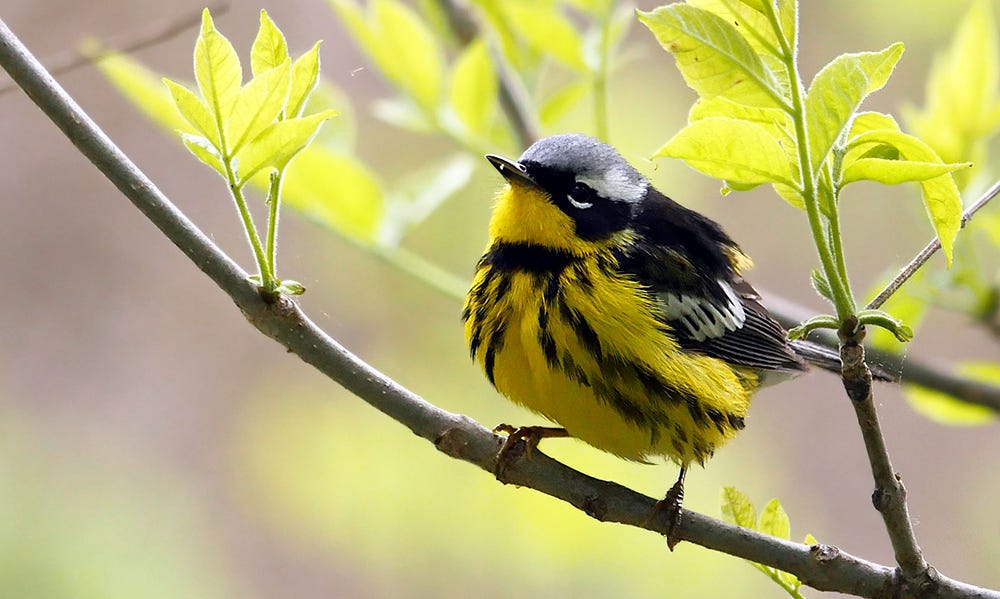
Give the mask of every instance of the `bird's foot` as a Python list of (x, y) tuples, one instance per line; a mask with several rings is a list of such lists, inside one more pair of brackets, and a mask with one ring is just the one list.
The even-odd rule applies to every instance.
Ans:
[(497, 453), (494, 474), (499, 480), (509, 465), (523, 455), (530, 459), (534, 450), (542, 438), (563, 437), (569, 436), (566, 429), (558, 427), (531, 426), (515, 427), (505, 423), (501, 423), (492, 429), (495, 434), (506, 433), (506, 437)]

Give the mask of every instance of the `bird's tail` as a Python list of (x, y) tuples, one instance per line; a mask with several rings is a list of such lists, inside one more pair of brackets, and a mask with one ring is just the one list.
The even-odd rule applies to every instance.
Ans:
[[(824, 345), (806, 340), (799, 339), (789, 342), (795, 353), (811, 365), (839, 374), (841, 370), (841, 361), (838, 351)], [(878, 365), (870, 365), (873, 379), (885, 382), (897, 382), (899, 378)]]

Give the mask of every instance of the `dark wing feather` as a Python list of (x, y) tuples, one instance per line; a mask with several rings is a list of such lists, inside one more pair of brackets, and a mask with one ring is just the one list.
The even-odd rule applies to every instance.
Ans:
[(641, 210), (633, 222), (639, 238), (618, 260), (621, 270), (645, 285), (660, 307), (662, 321), (668, 325), (682, 348), (724, 360), (732, 364), (767, 370), (805, 370), (805, 365), (788, 343), (785, 330), (774, 320), (760, 303), (759, 295), (737, 272), (732, 260), (732, 255), (741, 255), (737, 246), (716, 223), (676, 203), (651, 188)]

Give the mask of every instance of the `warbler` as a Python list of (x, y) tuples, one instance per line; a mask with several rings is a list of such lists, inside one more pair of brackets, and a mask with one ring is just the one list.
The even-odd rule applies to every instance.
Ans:
[(685, 474), (692, 463), (702, 464), (722, 445), (744, 427), (751, 395), (763, 385), (787, 379), (807, 369), (804, 357), (834, 369), (840, 362), (832, 351), (809, 343), (789, 342), (786, 333), (762, 305), (758, 293), (741, 276), (753, 263), (717, 223), (677, 203), (656, 189), (610, 145), (581, 134), (561, 134), (539, 140), (514, 161), (492, 155), (485, 156), (508, 183), (499, 193), (489, 226), (489, 241), (461, 313), (469, 350), (495, 388), (511, 400), (561, 426), (497, 427), (509, 434), (497, 462), (500, 469), (513, 442), (524, 439), (530, 449), (543, 437), (569, 436), (626, 459), (641, 462), (663, 457), (680, 465), (679, 478), (658, 506), (670, 510), (668, 543), (680, 522)]

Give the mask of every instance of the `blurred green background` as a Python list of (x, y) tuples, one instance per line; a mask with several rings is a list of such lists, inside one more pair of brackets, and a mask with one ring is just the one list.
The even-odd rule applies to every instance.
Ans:
[[(661, 538), (633, 528), (603, 524), (534, 491), (501, 486), (487, 473), (447, 458), (256, 333), (227, 299), (104, 180), (22, 94), (0, 94), (2, 207), (0, 279), (8, 282), (0, 308), (0, 597), (60, 598), (121, 597), (463, 597), (488, 593), (534, 596), (631, 597), (782, 596), (779, 589), (743, 562), (684, 543), (670, 554)], [(483, 423), (537, 424), (538, 419), (496, 396), (466, 355), (456, 302), (287, 211), (280, 257), (281, 273), (308, 286), (302, 306), (329, 333), (374, 365), (444, 409), (467, 414)], [(760, 506), (777, 495), (791, 517), (793, 539), (808, 533), (850, 552), (888, 565), (892, 552), (870, 500), (871, 478), (854, 417), (837, 379), (816, 373), (759, 394), (746, 431), (688, 479), (686, 507), (717, 516), (720, 487), (735, 484)], [(896, 388), (876, 389), (887, 441), (909, 491), (910, 511), (927, 558), (948, 576), (998, 588), (1000, 444), (995, 425), (973, 428), (942, 427), (912, 412)], [(387, 181), (454, 147), (400, 131), (370, 117), (372, 101), (392, 94), (322, 1), (236, 2), (215, 21), (245, 59), (263, 6), (283, 30), (295, 55), (323, 38), (323, 77), (345, 91), (354, 103), (359, 152)], [(802, 3), (801, 64), (808, 77), (835, 55), (905, 41), (908, 50), (887, 89), (870, 100), (867, 107), (893, 113), (905, 102), (920, 103), (931, 55), (950, 35), (968, 3), (929, 1)], [(58, 78), (104, 129), (192, 219), (248, 269), (253, 262), (221, 181), (131, 107), (91, 66)], [(822, 310), (808, 280), (815, 258), (804, 217), (765, 189), (720, 198), (717, 184), (675, 163), (660, 161), (653, 177), (658, 188), (720, 221), (758, 264), (751, 278), (762, 288)], [(43, 61), (58, 60), (89, 35), (110, 45), (156, 23), (201, 10), (195, 2), (5, 0), (2, 18)], [(683, 125), (693, 94), (645, 29), (633, 24), (627, 44), (639, 57), (610, 82), (610, 139), (630, 155), (649, 155)], [(856, 289), (868, 288), (921, 247), (931, 235), (915, 187), (858, 186), (844, 200), (848, 255)], [(405, 240), (405, 246), (461, 276), (469, 276), (483, 246), (496, 173), (483, 161), (470, 184)], [(943, 365), (967, 359), (999, 359), (996, 341), (958, 315), (936, 309), (909, 349), (914, 357)], [(675, 467), (627, 464), (575, 442), (552, 440), (542, 449), (584, 471), (659, 496), (676, 475)], [(134, 55), (157, 71), (188, 80), (195, 29)], [(588, 129), (588, 109), (568, 115), (559, 130)]]

